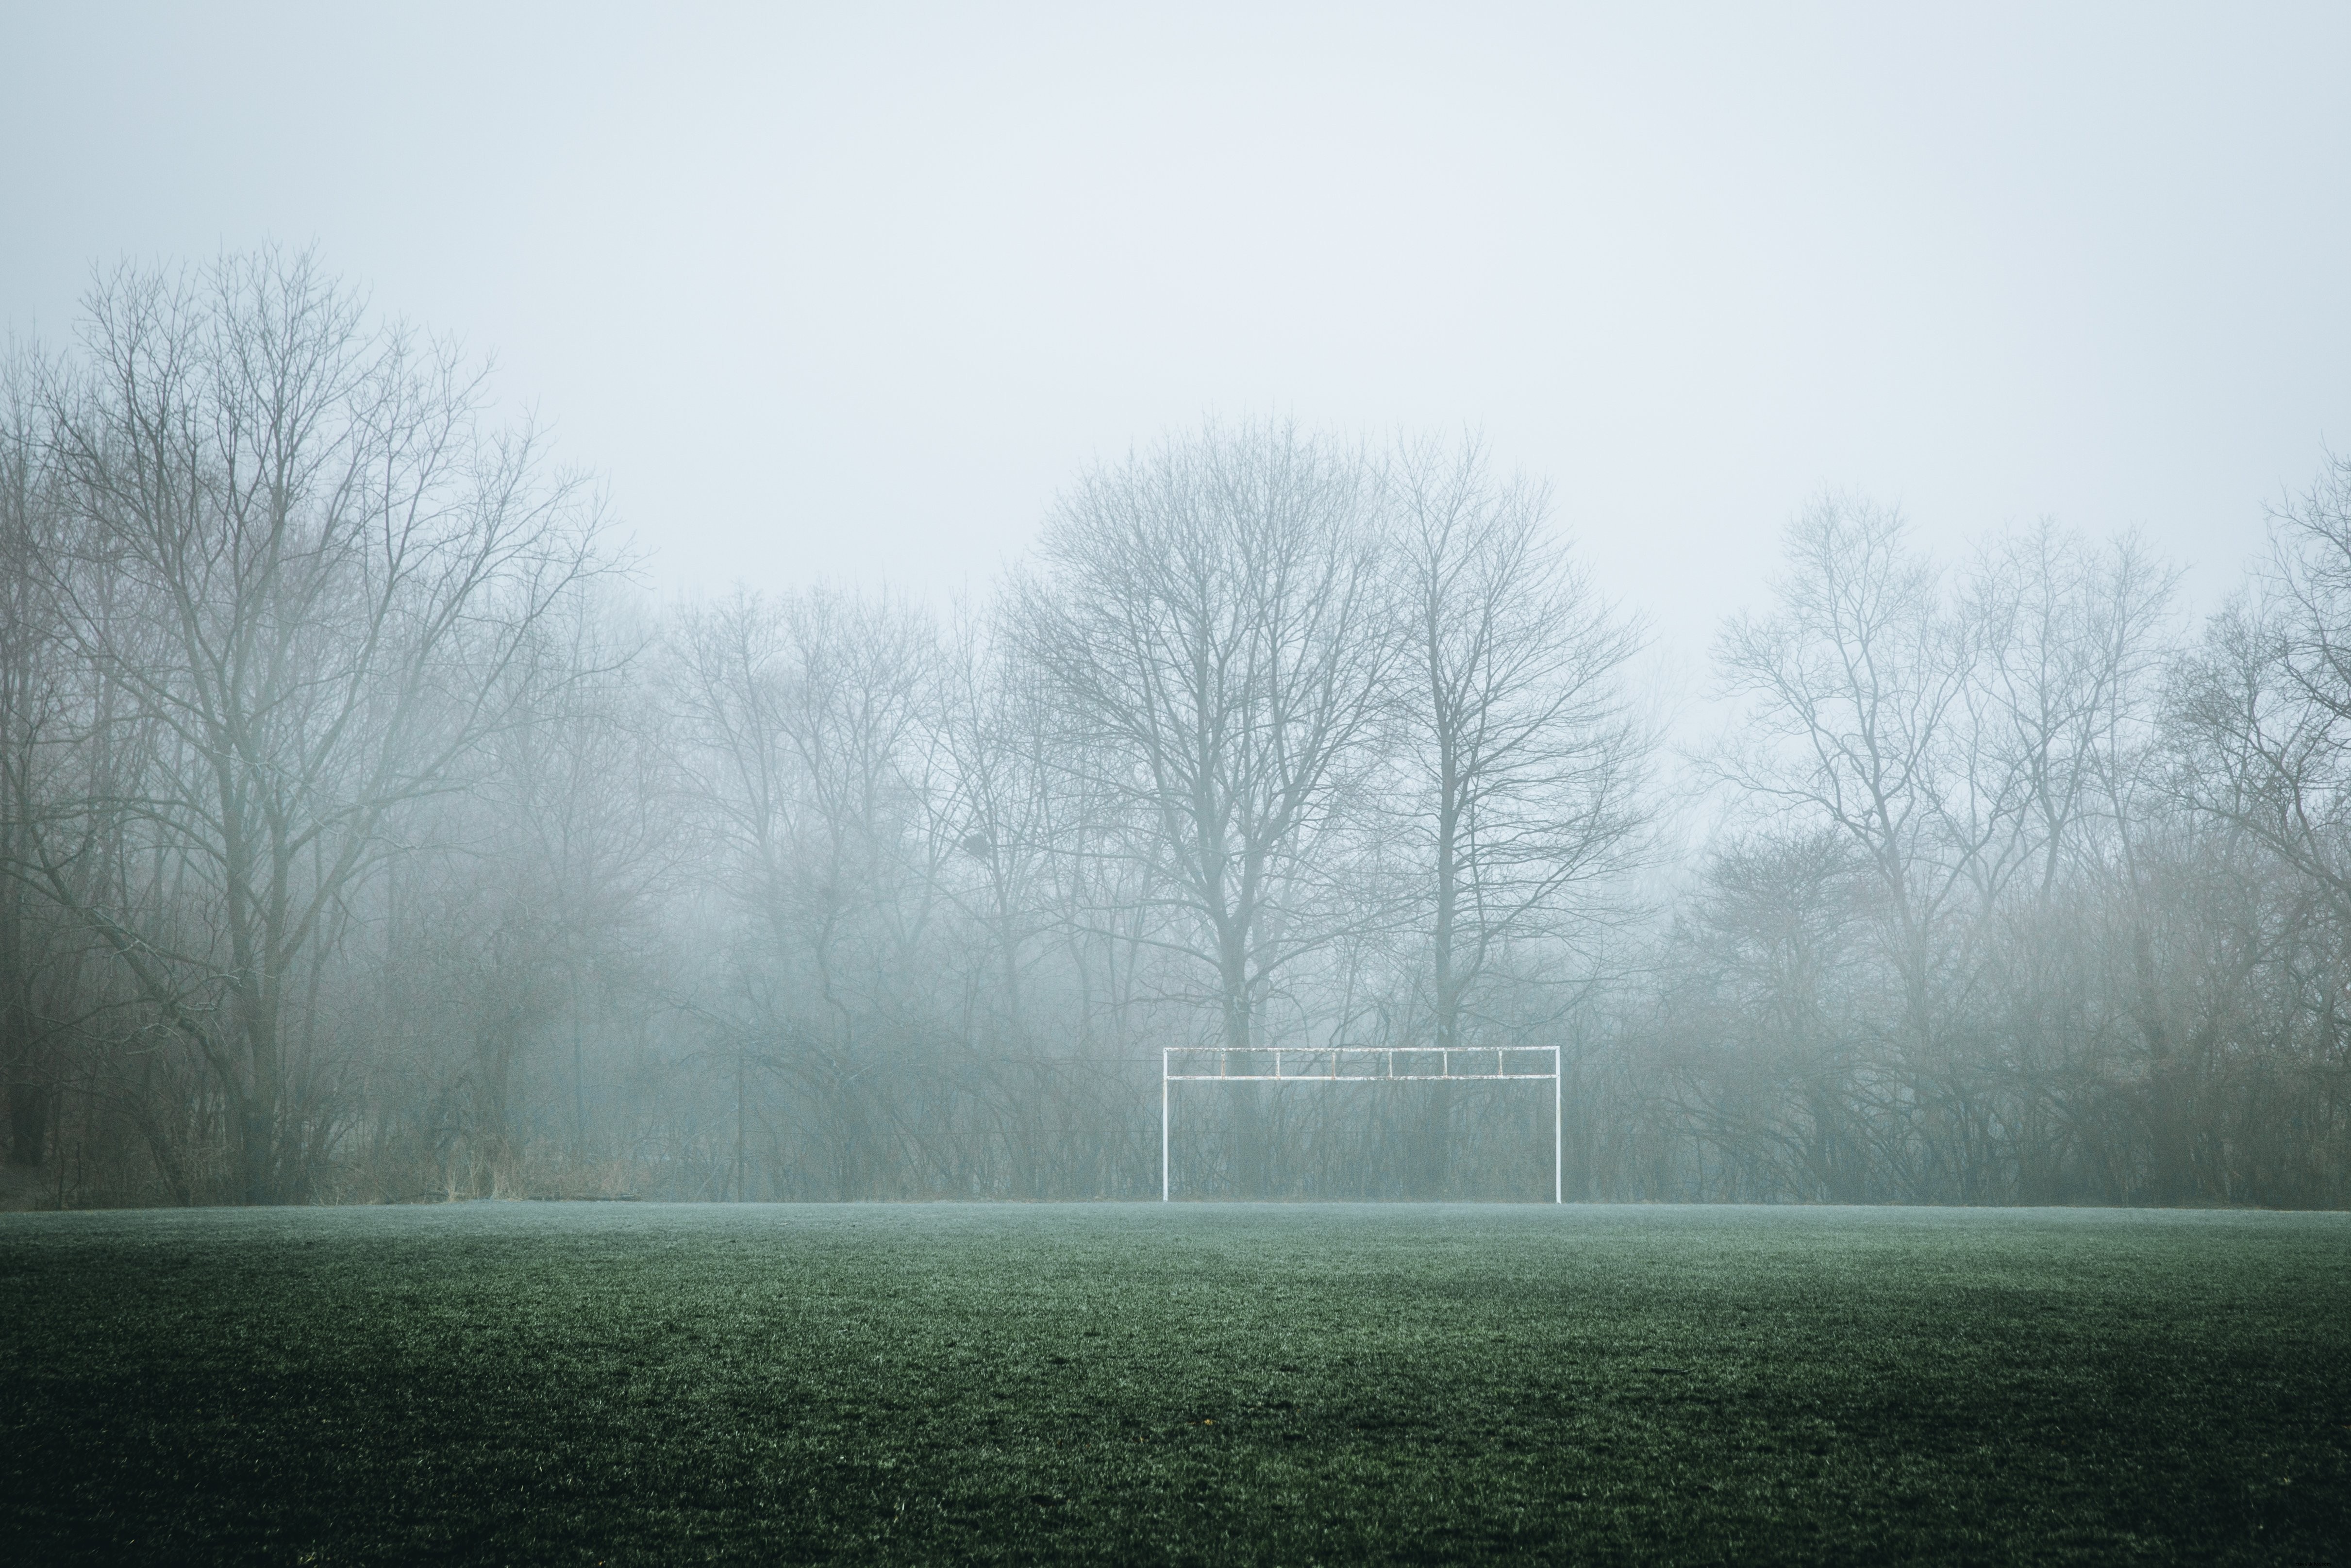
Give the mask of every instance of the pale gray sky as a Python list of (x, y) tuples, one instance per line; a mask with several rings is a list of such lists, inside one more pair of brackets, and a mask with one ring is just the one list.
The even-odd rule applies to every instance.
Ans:
[(1500, 458), (1552, 478), (1568, 527), (1602, 582), (1695, 660), (1719, 616), (1754, 597), (1787, 515), (1825, 484), (1898, 500), (1938, 543), (2046, 513), (2097, 533), (2136, 525), (2215, 596), (2262, 538), (2262, 507), (2351, 437), (2351, 5), (115, 5), (0, 2), (0, 323), (61, 338), (94, 260), (201, 257), (268, 239), (310, 245), (388, 308), (498, 353), (502, 390), (558, 425), (568, 455), (601, 471), (665, 589), (887, 579), (924, 592), (986, 583), (1077, 467), (1217, 411), (1358, 428), (1482, 426)]

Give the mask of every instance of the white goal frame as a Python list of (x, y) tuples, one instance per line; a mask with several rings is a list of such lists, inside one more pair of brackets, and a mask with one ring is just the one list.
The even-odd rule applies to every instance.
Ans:
[[(1462, 1082), (1551, 1081), (1553, 1084), (1554, 1135), (1554, 1204), (1563, 1203), (1563, 1083), (1561, 1046), (1483, 1047), (1479, 1048), (1392, 1047), (1251, 1048), (1244, 1051), (1207, 1046), (1163, 1047), (1162, 1103), (1162, 1202), (1171, 1201), (1171, 1145), (1172, 1087), (1178, 1082), (1366, 1083), (1394, 1082)], [(1175, 1055), (1214, 1055), (1218, 1068), (1215, 1072), (1176, 1071)], [(1261, 1060), (1269, 1054), (1274, 1060), (1271, 1072), (1236, 1072), (1228, 1070), (1234, 1055)], [(1550, 1071), (1509, 1071), (1510, 1056), (1538, 1056), (1549, 1054)], [(1397, 1071), (1396, 1057), (1437, 1059), (1438, 1071)], [(1341, 1071), (1346, 1059), (1378, 1071)], [(1284, 1071), (1284, 1059), (1307, 1060), (1304, 1070)]]

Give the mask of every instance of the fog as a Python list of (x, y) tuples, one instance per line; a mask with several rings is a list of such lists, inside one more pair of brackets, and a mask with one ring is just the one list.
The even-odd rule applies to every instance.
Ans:
[(432, 13), (361, 22), (267, 8), (55, 13), (10, 20), (0, 311), (5, 322), (5, 973), (10, 1202), (307, 1201), (539, 1195), (750, 1197), (1158, 1196), (1162, 1057), (1340, 1077), (1346, 1052), (1559, 1053), (1560, 1081), (1177, 1085), (1166, 1152), (1183, 1196), (1550, 1197), (1617, 1199), (2341, 1204), (2351, 1192), (2351, 1069), (2337, 1020), (2351, 921), (2342, 628), (2351, 613), (2351, 399), (2340, 13), (2157, 11), (1561, 13), (1405, 11)]
[(537, 409), (602, 475), (666, 587), (891, 580), (925, 595), (986, 588), (1072, 472), (1211, 413), (1372, 429), (1482, 429), (1499, 452), (1557, 486), (1559, 518), (1611, 591), (1656, 622), (1695, 685), (1716, 620), (1750, 601), (1785, 518), (1824, 485), (1899, 502), (1936, 545), (2047, 515), (2095, 534), (2142, 528), (2206, 607), (2261, 544), (2263, 511), (2351, 426), (2340, 370), (2351, 327), (2338, 265), (2351, 240), (2337, 165), (2351, 128), (2338, 87), (2351, 26), (2336, 7), (1973, 6), (1938, 16), (1861, 7), (404, 7), (398, 19), (234, 5), (44, 7), (10, 18), (0, 117), (0, 324), (61, 338), (95, 261), (195, 259), (263, 242), (311, 245), (387, 308), (500, 356), (500, 395)]

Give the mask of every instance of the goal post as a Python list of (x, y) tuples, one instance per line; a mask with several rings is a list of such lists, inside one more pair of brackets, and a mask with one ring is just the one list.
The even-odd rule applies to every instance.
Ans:
[[(1359, 1083), (1401, 1082), (1463, 1082), (1550, 1081), (1553, 1086), (1554, 1203), (1563, 1203), (1563, 1086), (1562, 1048), (1554, 1047), (1385, 1047), (1259, 1048), (1239, 1051), (1220, 1047), (1164, 1047), (1162, 1087), (1162, 1201), (1172, 1198), (1172, 1088), (1178, 1082)], [(1246, 1058), (1252, 1068), (1262, 1068), (1270, 1057), (1271, 1071), (1232, 1071), (1233, 1058)], [(1203, 1057), (1214, 1059), (1214, 1071), (1189, 1070)]]

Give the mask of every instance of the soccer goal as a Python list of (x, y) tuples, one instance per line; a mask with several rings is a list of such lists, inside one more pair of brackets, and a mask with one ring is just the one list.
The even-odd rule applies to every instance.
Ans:
[[(1241, 1051), (1206, 1047), (1163, 1047), (1162, 1121), (1162, 1198), (1166, 1203), (1172, 1197), (1171, 1133), (1173, 1088), (1179, 1082), (1358, 1083), (1393, 1082), (1458, 1082), (1549, 1081), (1553, 1084), (1554, 1203), (1563, 1202), (1563, 1095), (1561, 1047), (1457, 1048), (1328, 1047), (1318, 1049), (1269, 1048)], [(1245, 1058), (1248, 1068), (1264, 1068), (1270, 1058), (1270, 1071), (1233, 1071), (1234, 1058)], [(1200, 1070), (1203, 1058), (1212, 1060), (1213, 1071)]]

